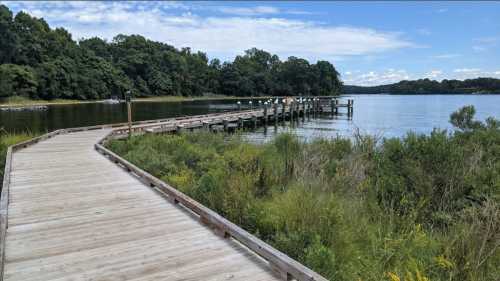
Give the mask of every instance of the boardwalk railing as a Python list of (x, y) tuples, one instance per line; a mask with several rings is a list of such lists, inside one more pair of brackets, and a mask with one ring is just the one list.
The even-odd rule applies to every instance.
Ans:
[[(117, 135), (121, 135), (125, 129), (126, 123), (64, 129), (60, 129), (8, 147), (6, 155), (3, 185), (0, 200), (0, 281), (3, 280), (3, 276), (5, 257), (5, 238), (8, 226), (9, 187), (12, 161), (12, 153), (16, 151), (60, 134), (82, 131), (109, 128), (113, 128), (112, 132), (95, 144), (96, 151), (100, 153), (124, 169), (135, 175), (143, 182), (158, 191), (170, 201), (184, 208), (197, 215), (201, 221), (212, 228), (223, 237), (236, 240), (267, 261), (281, 276), (283, 280), (314, 281), (328, 281), (325, 278), (249, 233), (243, 229), (164, 182), (129, 162), (104, 147), (105, 143)], [(196, 116), (134, 122), (133, 131), (142, 132), (147, 128), (166, 122), (177, 123), (198, 119), (211, 118), (228, 114), (241, 115), (253, 112), (249, 111), (209, 114)]]
[(95, 145), (96, 150), (129, 172), (134, 174), (144, 183), (157, 190), (171, 202), (180, 205), (199, 216), (200, 220), (204, 223), (215, 229), (221, 236), (228, 238), (232, 238), (239, 242), (269, 262), (272, 267), (279, 272), (284, 280), (313, 281), (327, 281), (327, 279), (264, 242), (228, 220), (181, 192), (131, 163), (104, 147), (110, 136), (109, 135)]

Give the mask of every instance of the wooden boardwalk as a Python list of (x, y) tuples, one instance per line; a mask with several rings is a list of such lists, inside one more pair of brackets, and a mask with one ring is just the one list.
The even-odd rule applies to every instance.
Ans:
[(187, 212), (167, 201), (160, 195), (95, 151), (93, 145), (110, 130), (94, 130), (60, 135), (27, 148), (13, 154), (11, 176), (8, 226), (6, 238), (4, 280), (190, 280), (279, 280), (264, 261), (234, 241), (216, 235)]
[[(90, 130), (61, 130), (10, 149), (7, 154), (6, 172), (0, 207), (1, 214), (0, 229), (0, 264), (3, 268), (3, 280), (0, 270), (0, 281), (85, 280), (102, 281), (123, 280), (200, 280), (207, 281), (238, 280), (247, 281), (296, 280), (303, 281), (310, 280), (327, 281), (324, 278), (278, 251), (171, 187), (110, 152), (101, 145), (106, 139), (124, 133), (125, 127), (104, 126)], [(145, 122), (139, 122), (134, 128), (135, 133), (165, 126), (178, 128), (184, 124), (205, 124), (215, 120), (239, 120), (257, 115), (262, 119), (263, 112), (259, 110)]]

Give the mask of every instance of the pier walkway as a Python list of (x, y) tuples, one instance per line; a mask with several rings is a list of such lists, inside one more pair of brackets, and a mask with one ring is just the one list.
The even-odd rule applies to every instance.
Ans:
[[(127, 130), (122, 124), (111, 126), (60, 130), (10, 148), (7, 154), (6, 169), (0, 207), (1, 214), (0, 229), (0, 260), (3, 271), (0, 280), (11, 281), (76, 280), (184, 280), (216, 281), (229, 280), (254, 281), (291, 280), (327, 280), (176, 190), (111, 152), (103, 146), (107, 139), (123, 136)], [(133, 128), (135, 133), (160, 128), (177, 128), (191, 124), (205, 124), (216, 121), (235, 120), (257, 116), (261, 119), (265, 112), (258, 110), (216, 114), (136, 123)]]

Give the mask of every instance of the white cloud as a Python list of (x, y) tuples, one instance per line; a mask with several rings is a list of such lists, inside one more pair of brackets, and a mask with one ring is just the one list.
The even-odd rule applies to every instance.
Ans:
[(453, 72), (458, 73), (476, 73), (480, 72), (480, 69), (478, 68), (462, 68), (458, 69), (454, 69)]
[(448, 79), (460, 79), (458, 80), (471, 79), (481, 77), (487, 77), (500, 78), (500, 71), (490, 71), (482, 70), (479, 68), (460, 68), (458, 69), (454, 69), (452, 74), (450, 74)]
[[(322, 59), (331, 60), (338, 60), (348, 56), (367, 56), (402, 48), (415, 47), (413, 43), (402, 38), (400, 33), (380, 31), (368, 28), (324, 25), (314, 22), (281, 18), (277, 15), (269, 18), (240, 16), (228, 17), (205, 17), (195, 14), (195, 9), (183, 3), (159, 2), (26, 2), (6, 2), (8, 6), (22, 9), (39, 17), (43, 17), (52, 25), (65, 27), (72, 33), (74, 38), (84, 38), (96, 36), (111, 39), (118, 34), (140, 34), (150, 39), (165, 42), (178, 47), (186, 47), (207, 52), (209, 56), (230, 59), (245, 50), (254, 47), (260, 48), (279, 55), (283, 58), (291, 55), (303, 57), (312, 60)], [(256, 12), (271, 14), (277, 11), (274, 7), (260, 6), (252, 9)]]
[(434, 79), (434, 80), (440, 78), (442, 76), (443, 72), (442, 70), (432, 70), (428, 72), (425, 76), (425, 78)]
[(307, 15), (316, 14), (308, 11), (289, 9), (283, 10), (276, 7), (270, 6), (241, 7), (227, 6), (217, 6), (212, 10), (226, 14), (229, 14), (239, 16), (261, 16), (282, 14), (299, 15)]
[(277, 8), (269, 6), (257, 6), (255, 7), (249, 7), (251, 8), (243, 7), (220, 7), (219, 10), (220, 12), (229, 14), (245, 16), (261, 15), (266, 14), (277, 14), (281, 11)]
[(440, 59), (447, 59), (456, 58), (461, 56), (461, 54), (451, 53), (447, 53), (449, 54), (443, 54), (432, 56), (431, 57), (431, 58)]
[(448, 12), (448, 9), (446, 8), (443, 8), (439, 9), (435, 12), (439, 13), (443, 13)]
[(394, 69), (389, 69), (380, 72), (374, 71), (370, 71), (366, 73), (362, 73), (357, 75), (350, 75), (343, 79), (345, 84), (350, 85), (371, 86), (387, 84), (394, 83), (398, 82), (402, 80), (409, 80), (410, 76), (407, 71), (402, 69), (398, 70)]

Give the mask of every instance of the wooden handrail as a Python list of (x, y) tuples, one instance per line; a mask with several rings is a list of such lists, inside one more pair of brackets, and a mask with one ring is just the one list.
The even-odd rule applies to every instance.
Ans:
[(8, 214), (8, 204), (9, 192), (10, 174), (12, 154), (12, 146), (7, 148), (6, 156), (4, 174), (3, 182), (0, 200), (0, 280), (3, 280), (3, 276), (5, 255), (5, 239), (7, 230)]

